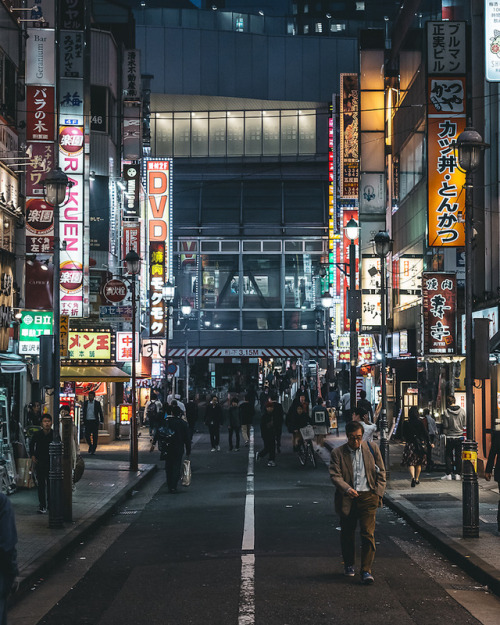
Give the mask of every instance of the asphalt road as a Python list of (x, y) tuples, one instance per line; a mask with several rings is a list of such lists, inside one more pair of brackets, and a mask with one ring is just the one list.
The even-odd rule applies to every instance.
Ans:
[[(268, 467), (264, 461), (255, 464), (253, 477), (247, 448), (229, 454), (224, 438), (221, 453), (211, 453), (206, 435), (197, 436), (192, 455), (193, 484), (175, 495), (167, 493), (162, 471), (87, 543), (48, 580), (44, 580), (9, 614), (9, 625), (158, 625), (289, 625), (353, 623), (360, 625), (450, 624), (498, 623), (498, 601), (435, 552), (405, 522), (385, 508), (379, 511), (376, 539), (378, 549), (374, 568), (375, 584), (369, 588), (361, 585), (358, 577), (345, 579), (340, 555), (338, 521), (333, 508), (333, 491), (324, 462), (315, 469), (301, 467), (291, 450), (289, 436), (284, 434), (283, 453), (277, 456), (277, 467)], [(246, 543), (242, 545), (244, 526)]]

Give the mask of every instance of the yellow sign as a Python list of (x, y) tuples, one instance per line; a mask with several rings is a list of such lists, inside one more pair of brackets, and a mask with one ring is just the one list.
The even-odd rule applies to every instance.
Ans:
[(462, 460), (463, 462), (468, 461), (470, 461), (474, 467), (474, 471), (477, 472), (477, 452), (473, 451), (465, 450), (463, 451), (462, 452)]
[(69, 316), (61, 315), (60, 320), (60, 358), (68, 358), (69, 321)]
[(87, 360), (111, 360), (111, 333), (108, 331), (89, 331), (81, 330), (79, 331), (69, 331), (69, 338), (68, 355), (70, 359)]

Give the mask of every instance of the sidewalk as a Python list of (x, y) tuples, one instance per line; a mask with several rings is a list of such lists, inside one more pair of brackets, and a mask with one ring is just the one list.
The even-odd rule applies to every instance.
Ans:
[[(10, 498), (15, 513), (18, 536), (18, 556), (20, 587), (23, 591), (46, 574), (51, 568), (88, 534), (101, 524), (142, 482), (150, 477), (157, 468), (156, 464), (140, 464), (138, 473), (130, 473), (128, 463), (128, 453), (130, 441), (115, 441), (114, 443), (99, 446), (94, 456), (85, 453), (86, 445), (82, 443), (82, 455), (85, 461), (85, 471), (73, 494), (73, 522), (64, 524), (63, 529), (48, 529), (48, 515), (38, 515), (38, 500), (36, 488), (17, 490)], [(143, 459), (149, 447), (149, 437), (144, 429), (139, 441), (139, 450)]]
[[(391, 475), (383, 502), (405, 519), (446, 556), (483, 585), (487, 585), (492, 592), (500, 596), (500, 536), (496, 535), (497, 525), (496, 515), (499, 497), (496, 482), (486, 482), (483, 478), (479, 478), (479, 501), (480, 537), (476, 539), (462, 539), (462, 481), (444, 481), (440, 479), (444, 472), (422, 473), (419, 485), (411, 489), (409, 471), (400, 466), (404, 443), (390, 442)], [(332, 449), (346, 442), (345, 434), (340, 436), (328, 435), (325, 446)]]

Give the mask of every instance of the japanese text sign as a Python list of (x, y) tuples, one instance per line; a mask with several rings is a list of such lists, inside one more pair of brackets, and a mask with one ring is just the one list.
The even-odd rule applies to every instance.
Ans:
[(42, 335), (48, 335), (52, 334), (53, 320), (53, 313), (49, 311), (23, 310), (21, 313), (21, 318), (19, 332), (19, 354), (40, 354), (39, 338)]
[(111, 360), (111, 333), (108, 331), (82, 331), (70, 331), (69, 336), (68, 355), (70, 359), (95, 360)]
[(55, 138), (55, 114), (54, 87), (28, 85), (26, 88), (26, 100), (27, 104), (26, 121), (26, 127), (27, 141), (49, 141), (53, 142)]
[(466, 26), (465, 22), (448, 21), (436, 21), (434, 22), (427, 22), (427, 72), (430, 74), (466, 74)]
[(359, 162), (359, 102), (358, 79), (357, 74), (341, 74), (340, 119), (340, 198), (358, 199)]
[[(132, 362), (132, 332), (116, 332), (116, 362)], [(135, 361), (140, 362), (140, 346), (139, 333), (135, 332)]]
[(464, 211), (465, 207), (465, 195), (462, 191), (466, 176), (458, 167), (458, 159), (454, 144), (458, 136), (465, 128), (465, 78), (429, 78), (428, 83), (428, 243), (429, 247), (460, 247), (465, 245)]
[(486, 80), (493, 82), (500, 82), (500, 3), (490, 0), (485, 0), (484, 16), (485, 22), (485, 52), (486, 74)]
[(424, 355), (447, 355), (456, 353), (456, 275), (451, 273), (423, 273), (422, 278), (424, 333)]

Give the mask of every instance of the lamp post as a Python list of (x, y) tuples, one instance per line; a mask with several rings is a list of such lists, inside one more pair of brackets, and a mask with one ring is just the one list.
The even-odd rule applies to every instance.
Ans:
[(347, 223), (345, 227), (345, 234), (350, 241), (349, 250), (349, 281), (348, 308), (350, 331), (350, 405), (351, 411), (356, 405), (356, 377), (358, 353), (358, 335), (356, 329), (356, 325), (359, 314), (359, 308), (358, 293), (356, 290), (356, 247), (354, 241), (359, 237), (359, 225), (352, 217)]
[(165, 371), (164, 384), (164, 403), (167, 403), (168, 391), (168, 365), (169, 343), (170, 319), (170, 308), (175, 296), (175, 286), (169, 281), (164, 284), (162, 291), (163, 295), (166, 327), (165, 328), (165, 350), (164, 367)]
[(376, 254), (381, 260), (381, 287), (380, 291), (381, 303), (381, 397), (382, 403), (380, 417), (380, 433), (381, 431), (380, 446), (381, 454), (383, 458), (387, 477), (389, 477), (390, 471), (390, 463), (388, 437), (387, 404), (386, 371), (386, 267), (386, 260), (387, 256), (391, 250), (392, 244), (389, 233), (385, 231), (379, 231), (374, 238), (374, 242)]
[(329, 376), (329, 362), (330, 340), (330, 310), (333, 304), (333, 298), (330, 293), (326, 290), (321, 297), (321, 304), (324, 310), (325, 341), (326, 355), (326, 368), (325, 379), (327, 391), (327, 397), (323, 398), (326, 404), (328, 399), (328, 395), (330, 387)]
[[(477, 452), (478, 446), (475, 440), (474, 421), (473, 368), (473, 353), (472, 346), (473, 334), (472, 319), (473, 301), (472, 249), (473, 232), (472, 173), (480, 164), (482, 153), (487, 146), (483, 141), (481, 135), (471, 127), (467, 127), (458, 137), (456, 142), (459, 165), (466, 173), (465, 186), (465, 258), (466, 262), (465, 299), (465, 319), (466, 367), (465, 378), (467, 439), (463, 443), (463, 453), (469, 451), (468, 456), (477, 459)], [(479, 537), (479, 499), (477, 474), (474, 464), (467, 459), (463, 464), (462, 470), (463, 478), (462, 484), (463, 508), (463, 538), (469, 538)]]
[(136, 251), (131, 249), (125, 257), (124, 260), (127, 273), (131, 274), (132, 278), (131, 282), (132, 288), (132, 359), (131, 366), (132, 378), (131, 399), (132, 403), (130, 457), (129, 467), (131, 471), (138, 471), (138, 432), (136, 414), (136, 364), (135, 360), (136, 348), (136, 277), (140, 271), (140, 258)]
[(181, 307), (181, 312), (185, 320), (185, 325), (184, 329), (185, 337), (185, 381), (185, 399), (187, 404), (189, 400), (189, 368), (188, 345), (188, 330), (189, 318), (192, 312), (192, 308), (189, 302), (185, 302)]
[(47, 203), (53, 207), (54, 240), (53, 259), (53, 335), (54, 339), (53, 368), (54, 383), (53, 394), (53, 409), (54, 439), (50, 444), (49, 449), (50, 462), (49, 477), (50, 490), (49, 497), (49, 528), (61, 528), (63, 524), (63, 479), (62, 456), (62, 444), (60, 436), (60, 419), (59, 415), (60, 403), (60, 259), (59, 207), (65, 203), (67, 190), (71, 185), (66, 174), (58, 167), (49, 172), (44, 181), (44, 197)]

